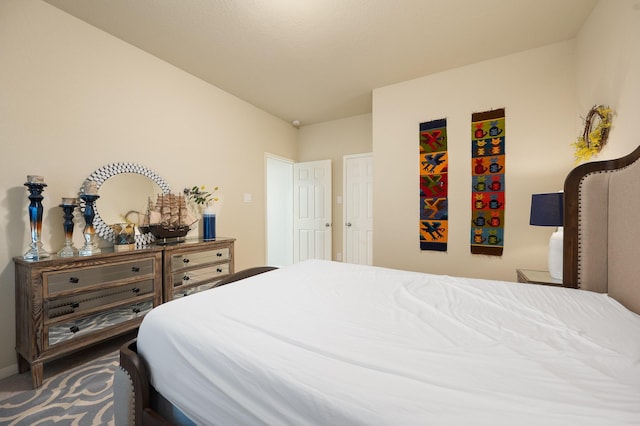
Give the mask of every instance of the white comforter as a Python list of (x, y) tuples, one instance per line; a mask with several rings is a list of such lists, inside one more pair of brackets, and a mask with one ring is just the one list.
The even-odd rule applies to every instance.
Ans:
[(198, 424), (239, 425), (595, 425), (640, 424), (640, 317), (605, 295), (571, 289), (466, 279), (322, 261), (308, 261), (158, 306), (144, 318), (138, 337), (138, 349), (151, 366), (153, 386)]

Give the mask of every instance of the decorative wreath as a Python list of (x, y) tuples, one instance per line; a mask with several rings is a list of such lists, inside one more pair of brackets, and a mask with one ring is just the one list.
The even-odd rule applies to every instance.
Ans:
[(596, 155), (602, 150), (608, 139), (613, 113), (612, 109), (607, 106), (599, 105), (591, 108), (584, 120), (585, 124), (584, 130), (582, 135), (578, 137), (577, 141), (572, 144), (575, 148), (575, 153), (576, 163), (589, 160), (592, 156)]

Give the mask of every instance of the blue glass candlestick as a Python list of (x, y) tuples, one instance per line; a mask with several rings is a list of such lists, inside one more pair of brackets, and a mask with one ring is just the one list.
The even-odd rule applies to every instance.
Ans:
[(57, 253), (61, 257), (71, 257), (77, 255), (78, 251), (73, 245), (74, 216), (73, 213), (77, 205), (75, 199), (67, 198), (63, 198), (63, 203), (59, 205), (63, 211), (63, 216), (64, 220), (63, 227), (65, 234), (65, 246)]
[(47, 186), (41, 176), (28, 176), (28, 181), (24, 184), (28, 189), (30, 193), (29, 197), (30, 203), (28, 208), (31, 234), (31, 239), (30, 248), (23, 257), (27, 260), (39, 260), (50, 256), (48, 252), (42, 248), (41, 234), (43, 211), (42, 201), (44, 197), (42, 195), (43, 189)]
[(93, 224), (93, 220), (95, 216), (94, 202), (100, 197), (96, 194), (85, 194), (80, 195), (80, 198), (85, 201), (84, 215), (85, 223), (85, 227), (83, 233), (85, 242), (83, 246), (79, 251), (79, 256), (89, 256), (95, 254), (100, 253), (101, 249), (97, 245), (95, 241), (96, 237), (96, 233)]

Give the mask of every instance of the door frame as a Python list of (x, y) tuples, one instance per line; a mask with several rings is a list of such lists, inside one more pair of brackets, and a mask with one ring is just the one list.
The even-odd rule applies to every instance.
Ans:
[[(332, 161), (327, 159), (323, 160), (300, 162), (288, 158), (265, 152), (264, 157), (264, 169), (265, 213), (264, 217), (265, 221), (265, 264), (271, 264), (270, 259), (270, 247), (272, 242), (270, 238), (269, 226), (270, 216), (274, 212), (270, 212), (269, 183), (269, 161), (273, 160), (288, 164), (290, 168), (291, 178), (290, 183), (290, 205), (289, 214), (285, 220), (289, 223), (285, 225), (290, 237), (288, 241), (285, 237), (285, 243), (289, 245), (284, 251), (284, 265), (273, 264), (272, 266), (284, 266), (295, 263), (297, 256), (295, 252), (296, 245), (295, 240), (295, 223), (296, 219), (294, 215), (295, 208), (294, 203), (296, 187), (295, 186), (294, 170), (296, 164), (308, 164), (318, 162), (329, 162), (329, 169), (331, 170), (332, 166)], [(332, 173), (330, 170), (328, 176), (329, 182), (327, 189), (328, 199), (324, 202), (331, 213), (332, 210), (332, 198), (331, 194), (332, 184)], [(332, 216), (330, 213), (328, 219), (329, 225), (329, 238), (331, 242), (333, 238)], [(328, 259), (332, 259), (332, 246), (330, 241), (328, 244)]]
[[(296, 162), (289, 158), (284, 157), (269, 153), (265, 153), (264, 166), (265, 174), (264, 185), (265, 195), (264, 199), (265, 207), (265, 264), (270, 264), (269, 259), (270, 259), (269, 252), (270, 254), (269, 223), (270, 214), (269, 201), (269, 184), (268, 180), (269, 176), (269, 160), (279, 161), (283, 163), (287, 163), (290, 167), (291, 177), (290, 185), (291, 193), (291, 200), (290, 211), (291, 215), (288, 217), (284, 217), (284, 220), (289, 222), (288, 227), (290, 230), (291, 241), (289, 241), (287, 249), (290, 253), (290, 256), (285, 253), (285, 258), (291, 257), (288, 264), (293, 264), (293, 189), (293, 166)], [(275, 264), (271, 266), (286, 266), (286, 260), (284, 265), (279, 265)]]

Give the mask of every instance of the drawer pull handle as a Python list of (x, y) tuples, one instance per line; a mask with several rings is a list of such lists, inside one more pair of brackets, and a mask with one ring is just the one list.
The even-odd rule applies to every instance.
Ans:
[(222, 273), (224, 271), (220, 268), (218, 268), (215, 270), (219, 273)]
[(224, 255), (220, 252), (217, 252), (216, 255), (217, 257), (221, 257)]
[(76, 325), (74, 325), (70, 327), (70, 331), (75, 334), (76, 333), (80, 331), (80, 328)]
[(137, 293), (141, 292), (140, 291), (140, 288), (134, 287), (133, 289), (132, 287), (132, 292)]
[(133, 307), (132, 311), (137, 314), (138, 313), (140, 312), (140, 308), (138, 307)]
[(140, 270), (140, 268), (135, 266), (131, 268), (132, 272), (139, 272)]
[(74, 309), (79, 308), (80, 304), (77, 302), (72, 302), (70, 306)]
[(184, 262), (185, 264), (190, 262), (191, 261), (187, 258), (184, 258), (183, 260), (183, 264)]
[(77, 284), (79, 282), (79, 278), (75, 277), (70, 277), (69, 280), (70, 283)]
[(190, 278), (188, 275), (184, 275), (183, 277), (183, 281), (187, 281), (191, 279)]

